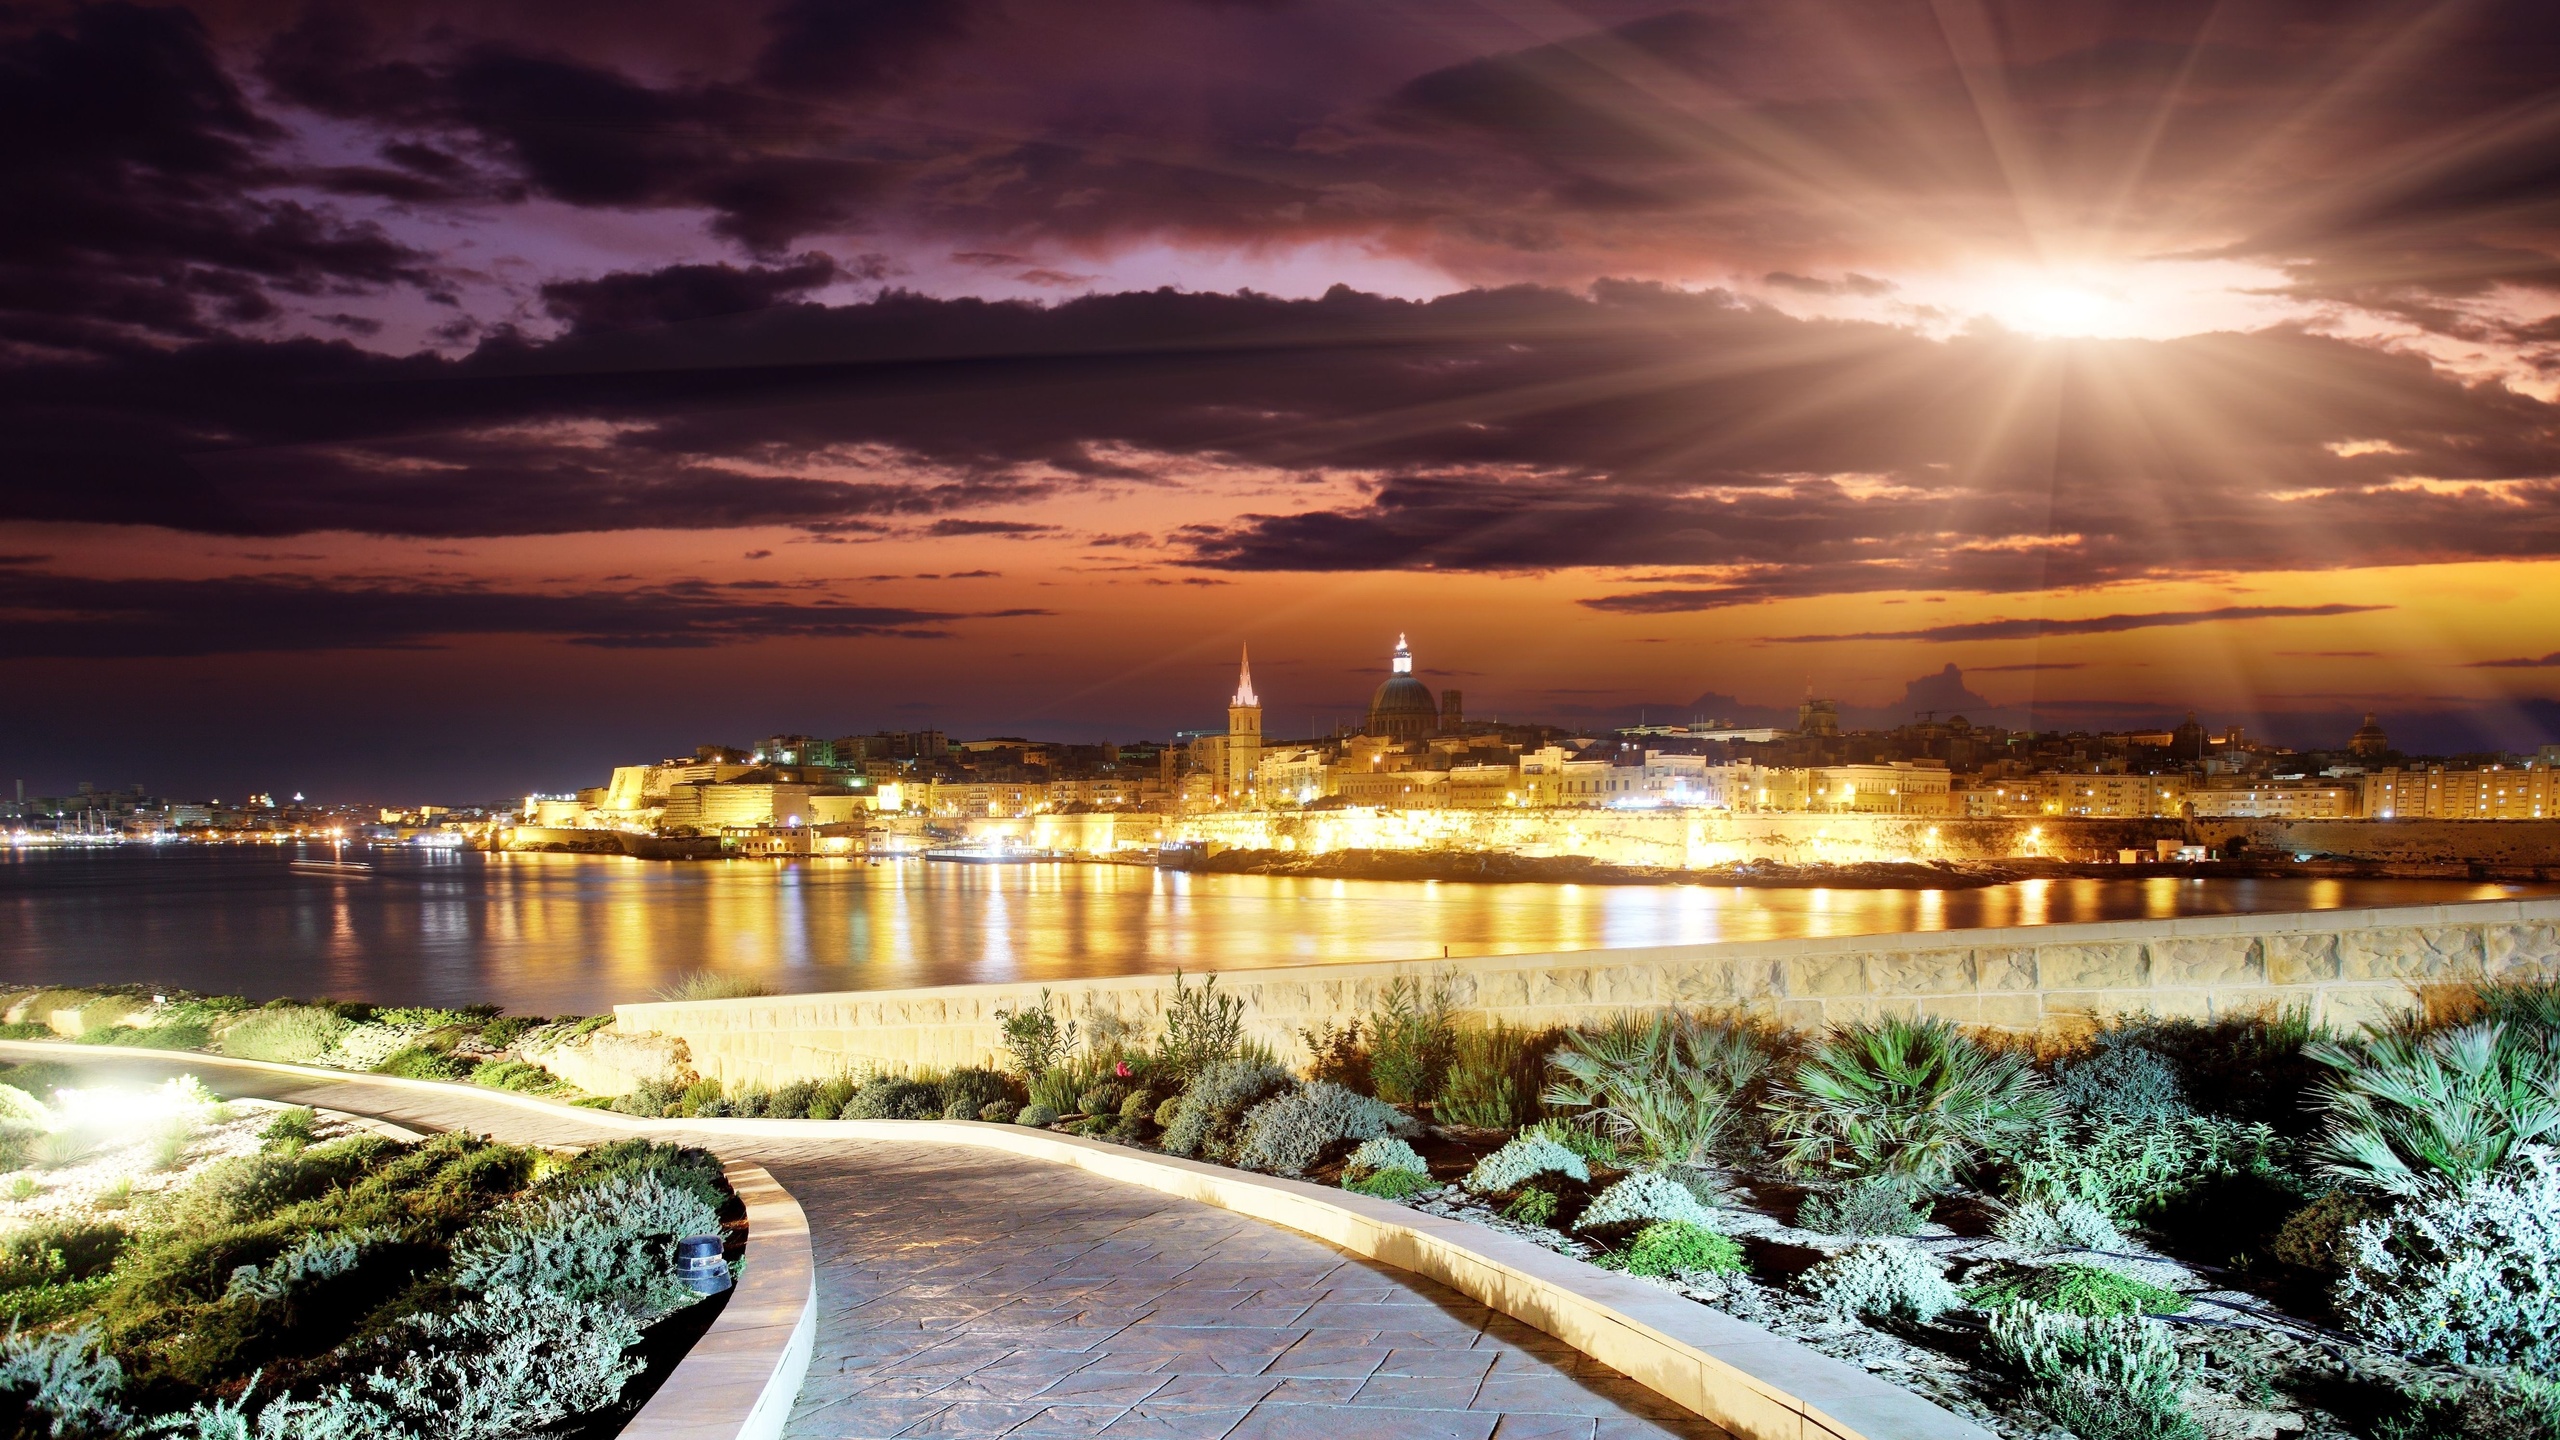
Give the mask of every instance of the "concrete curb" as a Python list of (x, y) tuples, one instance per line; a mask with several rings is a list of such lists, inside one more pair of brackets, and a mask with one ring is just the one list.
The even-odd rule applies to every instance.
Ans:
[[(845, 1140), (964, 1145), (1069, 1166), (1291, 1228), (1373, 1260), (1434, 1280), (1556, 1338), (1744, 1440), (1991, 1440), (1989, 1431), (1852, 1366), (1686, 1298), (1477, 1225), (1302, 1181), (1260, 1175), (1046, 1131), (979, 1122), (727, 1119), (645, 1119), (452, 1082), (417, 1080), (172, 1051), (45, 1042), (0, 1042), (0, 1055), (18, 1052), (147, 1058), (340, 1082), (359, 1081), (434, 1095), (464, 1094), (634, 1134), (691, 1133), (803, 1141)], [(772, 1432), (691, 1427), (653, 1433), (653, 1440), (710, 1440), (714, 1435), (769, 1440), (781, 1423)], [(782, 1342), (778, 1322), (741, 1323), (773, 1345)], [(779, 1352), (768, 1373), (779, 1377), (789, 1365)]]
[(620, 1435), (625, 1440), (778, 1440), (792, 1411), (814, 1351), (817, 1309), (810, 1232), (801, 1206), (762, 1166), (740, 1162), (725, 1165), (725, 1175), (745, 1206), (748, 1231), (747, 1265), (723, 1312)]

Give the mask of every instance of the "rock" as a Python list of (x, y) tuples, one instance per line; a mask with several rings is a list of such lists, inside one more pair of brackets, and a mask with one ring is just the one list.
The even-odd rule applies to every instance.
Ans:
[(527, 1036), (515, 1047), (519, 1055), (588, 1094), (611, 1097), (629, 1094), (647, 1081), (682, 1089), (698, 1078), (684, 1039), (656, 1034), (626, 1035), (610, 1027), (556, 1042), (536, 1034)]

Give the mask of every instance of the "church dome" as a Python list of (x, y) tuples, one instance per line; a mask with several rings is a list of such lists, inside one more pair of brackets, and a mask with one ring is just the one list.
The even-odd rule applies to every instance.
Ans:
[(1403, 740), (1425, 737), (1439, 729), (1438, 708), (1430, 689), (1412, 674), (1413, 661), (1405, 638), (1400, 635), (1391, 663), (1391, 675), (1374, 693), (1365, 730), (1370, 735)]
[(2368, 712), (2364, 715), (2362, 726), (2354, 732), (2349, 745), (2350, 752), (2358, 757), (2379, 758), (2387, 754), (2390, 748), (2386, 731), (2379, 724), (2375, 714)]

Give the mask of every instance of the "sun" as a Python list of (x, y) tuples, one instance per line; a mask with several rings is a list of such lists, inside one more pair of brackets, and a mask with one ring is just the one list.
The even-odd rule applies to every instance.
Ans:
[(2132, 319), (2122, 294), (2090, 283), (2039, 276), (1987, 297), (1986, 313), (2010, 330), (2050, 338), (2080, 338), (2114, 336), (2126, 333)]

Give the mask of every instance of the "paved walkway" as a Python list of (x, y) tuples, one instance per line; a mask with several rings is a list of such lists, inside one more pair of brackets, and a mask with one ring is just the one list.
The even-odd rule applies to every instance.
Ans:
[[(886, 1436), (1169, 1437), (1209, 1440), (1625, 1440), (1722, 1435), (1615, 1372), (1444, 1287), (1234, 1213), (1090, 1175), (960, 1147), (834, 1141), (802, 1143), (708, 1134), (674, 1137), (763, 1165), (799, 1199), (812, 1225), (820, 1309), (816, 1354), (788, 1433), (795, 1440), (869, 1440)], [(462, 1094), (426, 1095), (362, 1080), (314, 1081), (197, 1064), (102, 1058), (96, 1065), (146, 1080), (193, 1068), (220, 1091), (374, 1114), (422, 1129), (464, 1129), (525, 1143), (584, 1144), (623, 1133)]]

